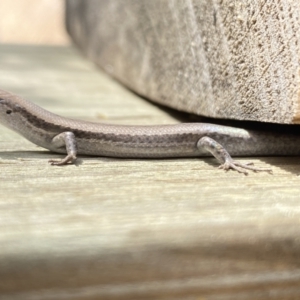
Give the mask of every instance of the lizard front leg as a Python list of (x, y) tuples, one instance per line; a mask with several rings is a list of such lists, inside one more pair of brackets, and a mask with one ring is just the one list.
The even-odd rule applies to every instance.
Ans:
[(246, 163), (244, 164), (234, 160), (232, 158), (225, 148), (220, 144), (213, 139), (209, 137), (203, 137), (197, 141), (197, 148), (200, 149), (204, 149), (210, 152), (221, 164), (218, 168), (228, 171), (229, 169), (233, 169), (239, 172), (239, 173), (243, 173), (246, 175), (249, 173), (244, 169), (251, 170), (256, 172), (265, 171), (271, 173), (273, 171), (269, 168), (261, 168), (253, 166), (250, 166), (254, 164), (252, 163)]
[(52, 139), (51, 143), (55, 148), (59, 148), (66, 147), (67, 156), (64, 159), (60, 160), (49, 160), (50, 165), (59, 165), (57, 166), (65, 165), (69, 163), (73, 163), (76, 159), (77, 151), (77, 145), (75, 135), (71, 132), (64, 132), (57, 135)]

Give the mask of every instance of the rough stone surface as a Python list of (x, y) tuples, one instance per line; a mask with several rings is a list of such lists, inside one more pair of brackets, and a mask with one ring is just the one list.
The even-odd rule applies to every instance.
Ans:
[(67, 0), (67, 28), (74, 41), (90, 58), (114, 77), (133, 90), (156, 102), (181, 110), (211, 117), (263, 121), (279, 123), (300, 123), (299, 101), (300, 81), (299, 76), (300, 43), (300, 4), (298, 0), (250, 0), (240, 1), (218, 0), (209, 1), (201, 0), (180, 1), (176, 0), (109, 0)]

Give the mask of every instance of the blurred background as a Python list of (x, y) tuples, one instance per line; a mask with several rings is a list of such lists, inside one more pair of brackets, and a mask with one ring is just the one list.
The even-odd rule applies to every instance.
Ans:
[(0, 0), (0, 7), (1, 14), (0, 23), (0, 43), (14, 44), (16, 43), (23, 44), (66, 45), (71, 43), (65, 30), (64, 20), (65, 14), (65, 0), (59, 0)]

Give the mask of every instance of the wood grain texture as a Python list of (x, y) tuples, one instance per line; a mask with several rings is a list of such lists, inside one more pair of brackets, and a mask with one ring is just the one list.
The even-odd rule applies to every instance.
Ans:
[[(48, 159), (61, 156), (37, 147), (15, 134), (0, 126), (0, 300), (83, 299), (296, 299), (300, 298), (299, 179), (300, 167), (299, 158), (248, 158), (258, 166), (273, 168), (274, 174), (253, 174), (246, 176), (233, 172), (226, 173), (217, 169), (217, 163), (213, 158), (146, 160), (80, 157), (78, 165), (58, 168), (47, 164)], [(73, 48), (9, 46), (0, 45), (0, 69), (1, 88), (17, 93), (52, 111), (62, 115), (96, 121), (125, 124), (161, 124), (179, 122), (174, 117), (134, 95), (98, 71), (88, 62), (79, 57)]]
[(272, 122), (277, 123), (299, 123), (300, 59), (300, 6), (299, 1), (251, 0), (244, 1), (218, 0), (211, 1), (199, 0), (182, 1), (178, 0), (139, 0), (115, 0), (109, 1), (89, 0), (67, 0), (67, 28), (72, 38), (88, 57), (113, 76), (137, 92), (159, 103), (181, 110), (211, 117)]

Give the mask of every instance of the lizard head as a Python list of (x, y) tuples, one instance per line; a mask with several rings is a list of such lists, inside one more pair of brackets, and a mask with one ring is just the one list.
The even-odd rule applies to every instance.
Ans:
[(0, 124), (1, 124), (11, 129), (15, 130), (17, 125), (18, 126), (22, 126), (20, 123), (21, 119), (20, 118), (20, 113), (22, 109), (20, 105), (14, 98), (10, 96), (12, 94), (7, 93), (7, 97), (4, 93), (4, 96), (0, 91)]

